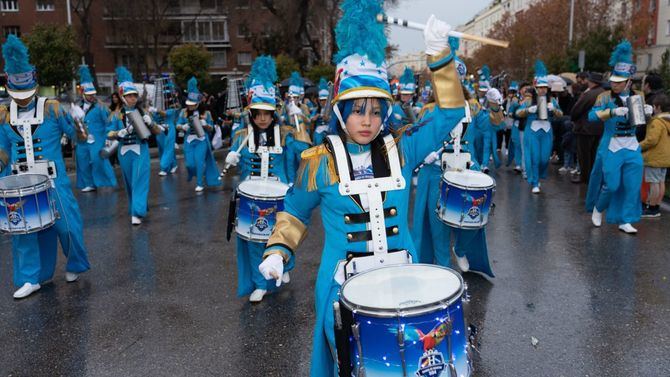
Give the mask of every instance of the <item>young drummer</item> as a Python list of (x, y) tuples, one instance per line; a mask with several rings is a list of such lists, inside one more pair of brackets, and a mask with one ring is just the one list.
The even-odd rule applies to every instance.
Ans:
[(344, 277), (341, 267), (348, 256), (365, 258), (365, 254), (375, 250), (392, 251), (387, 257), (405, 262), (410, 254), (417, 261), (407, 222), (410, 182), (414, 168), (432, 151), (438, 149), (451, 130), (464, 116), (464, 99), (447, 39), (451, 27), (433, 16), (429, 19), (425, 33), (429, 66), (432, 72), (437, 106), (424, 116), (428, 121), (417, 126), (414, 133), (402, 136), (397, 143), (388, 131), (392, 100), (384, 57), (385, 38), (383, 25), (376, 23), (376, 15), (382, 11), (380, 2), (373, 0), (345, 0), (342, 5), (343, 15), (336, 29), (339, 50), (335, 82), (331, 131), (326, 144), (317, 146), (304, 152), (295, 186), (289, 191), (285, 200), (285, 210), (277, 214), (277, 224), (268, 242), (264, 260), (259, 269), (267, 279), (279, 279), (305, 236), (313, 209), (320, 205), (325, 233), (324, 245), (316, 285), (316, 318), (311, 366), (311, 377), (333, 377), (337, 370), (330, 350), (334, 348), (333, 305)]
[[(289, 185), (289, 154), (299, 154), (311, 145), (305, 127), (299, 132), (292, 132), (287, 135), (282, 135), (285, 130), (278, 122), (274, 84), (277, 78), (274, 60), (266, 55), (257, 58), (253, 65), (249, 80), (250, 103), (248, 107), (250, 114), (250, 124), (235, 133), (231, 149), (226, 158), (226, 165), (237, 166), (240, 173), (240, 181), (251, 180), (258, 183), (258, 187), (262, 189), (264, 180), (275, 180)], [(238, 276), (238, 296), (249, 296), (250, 302), (260, 302), (268, 290), (275, 289), (275, 284), (267, 282), (257, 267), (261, 263), (266, 243), (248, 240), (238, 235), (236, 241)], [(284, 282), (288, 282), (290, 278), (287, 271), (282, 277)]]

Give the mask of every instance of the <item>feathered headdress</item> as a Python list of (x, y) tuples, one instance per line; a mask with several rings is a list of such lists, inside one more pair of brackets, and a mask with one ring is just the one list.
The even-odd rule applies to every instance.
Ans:
[(484, 65), (478, 72), (479, 76), (478, 86), (478, 90), (484, 92), (488, 91), (491, 88), (490, 83), (490, 69), (488, 65)]
[(549, 74), (546, 67), (542, 60), (537, 59), (535, 63), (534, 72), (534, 87), (549, 87), (549, 83), (547, 75)]
[(299, 96), (304, 93), (304, 80), (297, 71), (293, 71), (289, 79), (289, 95), (294, 96)]
[(201, 96), (198, 87), (198, 82), (195, 77), (191, 77), (187, 83), (187, 92), (188, 92), (186, 101), (185, 101), (187, 105), (197, 105), (200, 100)]
[(118, 66), (115, 70), (117, 77), (119, 88), (122, 96), (130, 94), (137, 94), (138, 92), (134, 85), (133, 80), (132, 74), (127, 68), (123, 66)]
[(383, 0), (344, 0), (341, 5), (342, 15), (335, 29), (337, 45), (339, 49), (335, 57), (337, 64), (336, 75), (334, 83), (334, 103), (348, 99), (370, 97), (382, 98), (392, 100), (386, 67), (384, 61), (387, 42), (384, 32), (384, 26), (375, 20), (377, 15), (383, 12), (382, 6)]
[(88, 95), (92, 95), (97, 93), (95, 87), (93, 83), (93, 78), (87, 65), (83, 64), (84, 65), (80, 65), (78, 72), (79, 73), (80, 85), (83, 93)]
[(318, 95), (319, 99), (327, 99), (329, 95), (329, 89), (328, 84), (325, 78), (321, 77), (320, 79), (318, 89), (319, 87)]
[(276, 100), (274, 83), (278, 80), (275, 61), (271, 56), (258, 56), (255, 60), (252, 66), (251, 72), (247, 80), (246, 85), (248, 87), (249, 109), (258, 109), (274, 111), (276, 108)]
[(405, 67), (402, 75), (399, 80), (400, 82), (400, 94), (414, 94), (416, 87), (414, 74), (413, 70), (409, 67)]
[(612, 53), (609, 64), (613, 69), (609, 81), (620, 82), (626, 81), (634, 75), (636, 71), (636, 67), (633, 63), (633, 51), (631, 43), (625, 39), (617, 45)]
[(2, 47), (2, 52), (5, 63), (4, 69), (8, 77), (8, 82), (7, 89), (12, 97), (18, 99), (26, 99), (35, 94), (37, 85), (36, 74), (35, 67), (30, 64), (29, 59), (29, 53), (27, 48), (17, 36), (10, 33)]

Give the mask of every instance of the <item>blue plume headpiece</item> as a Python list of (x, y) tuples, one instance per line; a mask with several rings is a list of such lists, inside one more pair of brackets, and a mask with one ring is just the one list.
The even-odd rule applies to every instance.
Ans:
[(198, 87), (198, 82), (195, 77), (191, 77), (187, 83), (187, 94), (186, 105), (196, 105), (200, 101), (201, 97)]
[(79, 72), (78, 70), (79, 75), (80, 83), (91, 83), (93, 82), (93, 78), (87, 65), (83, 64), (79, 66)]
[(297, 71), (293, 71), (289, 79), (289, 94), (293, 96), (299, 96), (304, 93), (304, 80)]
[(132, 74), (127, 68), (123, 66), (118, 66), (115, 70), (117, 77), (122, 97), (123, 96), (131, 94), (138, 94), (138, 92), (134, 85), (133, 80)]
[(413, 70), (409, 67), (405, 67), (403, 74), (400, 78), (400, 82), (404, 84), (410, 83), (414, 83), (414, 74)]
[(636, 71), (636, 67), (633, 63), (633, 49), (631, 44), (628, 40), (624, 39), (617, 45), (612, 53), (609, 64), (613, 69), (610, 81), (620, 82), (625, 81), (634, 75)]
[(17, 98), (23, 97), (28, 98), (35, 93), (31, 90), (37, 87), (36, 72), (35, 67), (30, 64), (29, 59), (29, 53), (27, 48), (17, 36), (10, 34), (2, 47), (2, 52), (5, 63), (4, 69), (8, 77), (8, 88), (12, 97)]
[(509, 88), (507, 89), (512, 90), (518, 91), (519, 90), (519, 86), (517, 81), (512, 81), (510, 84)]
[(535, 65), (534, 72), (535, 70), (534, 85), (537, 87), (548, 87), (549, 83), (547, 78), (548, 72), (546, 67), (542, 60), (536, 59)]
[(490, 69), (488, 65), (484, 65), (478, 72), (479, 73), (478, 90), (484, 92), (488, 91), (491, 87), (490, 84)]
[(319, 82), (318, 89), (318, 95), (319, 99), (327, 99), (329, 96), (329, 89), (328, 84), (325, 78), (321, 77)]
[(385, 58), (385, 50), (387, 46), (387, 41), (384, 31), (384, 26), (380, 23), (376, 21), (376, 15), (382, 13), (382, 8), (383, 0), (344, 0), (341, 6), (342, 12), (342, 16), (335, 29), (338, 52), (335, 56), (336, 63), (341, 61), (348, 56), (356, 54), (363, 56), (367, 56), (369, 60), (378, 66), (381, 66)]
[(273, 86), (278, 79), (275, 61), (271, 56), (263, 55), (256, 58), (252, 66), (251, 71), (246, 83), (246, 87), (251, 87), (254, 81), (264, 85), (267, 87)]

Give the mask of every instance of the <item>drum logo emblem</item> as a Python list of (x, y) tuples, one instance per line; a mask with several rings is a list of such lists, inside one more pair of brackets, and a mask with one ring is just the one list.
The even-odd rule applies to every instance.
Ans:
[(263, 209), (256, 205), (252, 205), (252, 214), (254, 210), (258, 213), (258, 217), (254, 223), (254, 225), (258, 230), (262, 232), (268, 228), (270, 224), (266, 217), (276, 212), (277, 207), (275, 206), (268, 208)]
[(0, 202), (0, 205), (7, 208), (8, 212), (7, 216), (10, 223), (15, 226), (24, 220), (21, 215), (18, 211), (24, 206), (25, 200), (18, 201), (20, 202), (12, 203)]
[(481, 211), (480, 211), (479, 207), (475, 206), (474, 206), (470, 208), (467, 213), (470, 218), (474, 220), (475, 219), (480, 216)]
[(269, 227), (269, 224), (266, 218), (264, 217), (259, 217), (256, 221), (254, 225), (254, 226), (262, 232), (263, 231)]
[(446, 368), (446, 365), (444, 361), (444, 357), (442, 353), (434, 349), (430, 349), (425, 352), (419, 360), (419, 368), (416, 372), (415, 377), (439, 377)]

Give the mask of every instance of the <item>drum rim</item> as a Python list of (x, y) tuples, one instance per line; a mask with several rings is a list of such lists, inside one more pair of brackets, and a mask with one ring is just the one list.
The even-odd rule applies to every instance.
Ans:
[(7, 178), (12, 178), (24, 176), (33, 176), (40, 177), (44, 179), (43, 181), (32, 185), (25, 186), (21, 188), (4, 189), (0, 188), (0, 198), (12, 197), (37, 194), (45, 191), (51, 188), (51, 179), (47, 175), (41, 174), (28, 173), (26, 174), (19, 174), (11, 175), (4, 177), (0, 178), (0, 180)]
[(401, 310), (399, 308), (393, 309), (383, 309), (361, 305), (354, 304), (345, 297), (343, 291), (347, 284), (357, 277), (365, 274), (368, 272), (384, 269), (396, 268), (400, 266), (404, 266), (404, 264), (399, 264), (386, 266), (367, 271), (356, 275), (346, 280), (340, 287), (338, 294), (340, 302), (349, 310), (354, 313), (358, 313), (375, 318), (387, 318), (406, 317), (430, 313), (449, 306), (455, 303), (458, 299), (462, 297), (465, 290), (465, 285), (462, 275), (453, 269), (439, 265), (420, 263), (413, 263), (406, 266), (419, 266), (443, 269), (448, 271), (456, 276), (460, 283), (459, 289), (456, 292), (442, 300), (411, 307)]
[(496, 185), (497, 186), (495, 178), (492, 177), (485, 174), (486, 173), (482, 173), (480, 174), (484, 174), (488, 177), (493, 181), (491, 185), (478, 187), (468, 186), (462, 184), (456, 183), (447, 179), (445, 176), (447, 172), (445, 172), (442, 176), (442, 181), (443, 181), (452, 186), (463, 189), (470, 190), (475, 189), (484, 191), (485, 190), (495, 189)]
[(240, 186), (246, 182), (250, 182), (253, 180), (244, 180), (237, 185), (236, 191), (242, 196), (256, 200), (266, 201), (283, 200), (286, 196), (287, 193), (290, 188), (290, 186), (280, 181), (270, 181), (274, 183), (279, 183), (286, 186), (286, 191), (283, 195), (279, 196), (265, 196), (263, 197), (255, 196), (259, 194), (250, 194), (242, 190)]

